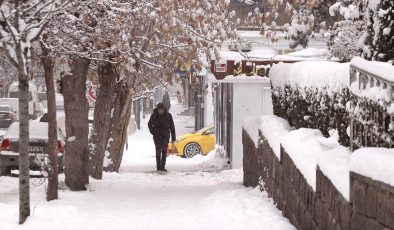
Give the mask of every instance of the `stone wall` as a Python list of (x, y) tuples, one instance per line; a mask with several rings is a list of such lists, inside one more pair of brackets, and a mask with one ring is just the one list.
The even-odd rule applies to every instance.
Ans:
[(350, 177), (351, 201), (353, 204), (352, 229), (394, 229), (394, 188), (383, 183), (375, 181), (370, 178), (351, 172)]
[(308, 184), (305, 178), (301, 173), (285, 150), (281, 147), (281, 159), (278, 159), (265, 137), (260, 133), (260, 138), (258, 148), (257, 148), (247, 132), (243, 131), (244, 161), (244, 186), (259, 186), (266, 191), (274, 201), (277, 206), (297, 229), (306, 229), (331, 230), (349, 229), (360, 230), (377, 229), (394, 230), (394, 188), (368, 178), (352, 173), (350, 176), (351, 183), (350, 192), (351, 202), (348, 202), (318, 167), (316, 171), (316, 191)]

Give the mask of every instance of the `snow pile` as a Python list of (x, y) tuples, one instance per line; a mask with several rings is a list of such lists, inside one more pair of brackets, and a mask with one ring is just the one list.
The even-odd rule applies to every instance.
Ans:
[(243, 127), (248, 134), (254, 142), (257, 148), (259, 138), (258, 134), (258, 130), (261, 130), (264, 136), (273, 150), (276, 156), (280, 159), (280, 144), (282, 137), (289, 133), (292, 129), (289, 124), (285, 119), (276, 116), (270, 115), (259, 117), (249, 117), (244, 119)]
[(316, 175), (317, 163), (319, 162), (324, 173), (333, 183), (346, 199), (349, 199), (348, 176), (349, 178), (347, 167), (346, 156), (351, 154), (347, 149), (340, 145), (336, 139), (338, 137), (325, 138), (319, 130), (313, 129), (306, 129), (302, 128), (291, 132), (281, 139), (281, 144), (307, 181), (310, 186), (316, 191)]
[(293, 88), (307, 88), (314, 87), (331, 92), (338, 92), (340, 91), (349, 85), (349, 64), (344, 64), (326, 61), (309, 61), (307, 62), (300, 62), (291, 64), (281, 63), (273, 66), (270, 71), (270, 78), (274, 88), (284, 88), (287, 84)]
[(328, 49), (314, 48), (308, 48), (306, 49), (305, 49), (287, 54), (288, 56), (303, 57), (307, 58), (310, 57), (314, 57), (318, 58), (318, 57), (322, 58), (326, 58), (330, 56), (331, 54), (329, 50)]
[(394, 187), (394, 169), (393, 165), (394, 159), (394, 149), (378, 148), (363, 148), (355, 151), (352, 155), (350, 161), (350, 170), (361, 175), (372, 178), (374, 180), (382, 182)]

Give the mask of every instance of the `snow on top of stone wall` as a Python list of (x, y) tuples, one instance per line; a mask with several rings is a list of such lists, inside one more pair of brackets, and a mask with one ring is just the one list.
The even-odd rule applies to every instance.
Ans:
[(273, 87), (284, 87), (285, 85), (289, 85), (295, 88), (299, 87), (303, 88), (308, 87), (314, 87), (331, 92), (338, 92), (345, 88), (349, 85), (349, 63), (341, 63), (326, 61), (308, 61), (306, 62), (301, 62), (288, 64), (284, 63), (280, 63), (272, 67), (270, 71), (270, 77)]
[(285, 119), (272, 115), (268, 116), (256, 117), (246, 117), (243, 123), (243, 127), (258, 148), (258, 130), (261, 130), (278, 159), (280, 159), (280, 146), (282, 145), (300, 171), (306, 179), (309, 185), (316, 191), (316, 170), (318, 165), (323, 174), (329, 178), (336, 188), (346, 200), (350, 201), (349, 182), (349, 162), (351, 155), (350, 150), (345, 147), (340, 145), (337, 140), (339, 136), (333, 135), (329, 138), (325, 138), (319, 130), (301, 128), (303, 129), (293, 130)]
[[(326, 162), (321, 165), (322, 172), (332, 181), (334, 185), (343, 195), (345, 199), (349, 199), (349, 194), (348, 173), (346, 162), (341, 162), (341, 165), (334, 164), (344, 159), (345, 154), (351, 154), (348, 150), (339, 144), (335, 135), (330, 138), (325, 138), (319, 130), (302, 128), (297, 130), (292, 131), (281, 140), (281, 144), (307, 181), (310, 186), (316, 191), (316, 176), (317, 162)], [(331, 158), (329, 163), (324, 161)], [(333, 155), (339, 153), (339, 155), (335, 156)]]
[(368, 61), (364, 59), (359, 57), (352, 58), (351, 65), (361, 70), (373, 75), (377, 76), (377, 77), (390, 83), (394, 83), (394, 66), (389, 63), (386, 62)]
[(350, 190), (349, 183), (350, 185), (349, 168), (349, 164), (351, 153), (349, 149), (343, 146), (339, 146), (332, 150), (331, 150), (319, 156), (317, 162), (319, 167), (322, 172), (333, 184), (346, 200), (350, 202)]
[(243, 127), (252, 139), (257, 147), (259, 143), (258, 142), (259, 137), (258, 134), (258, 130), (261, 130), (264, 136), (267, 140), (274, 152), (278, 159), (280, 159), (280, 144), (282, 137), (289, 133), (292, 129), (289, 124), (285, 119), (272, 115), (266, 115), (268, 116), (256, 117), (249, 117), (244, 119)]
[(394, 149), (380, 148), (363, 148), (355, 151), (352, 155), (350, 161), (350, 171), (357, 173), (364, 176), (369, 177), (374, 180), (382, 182), (394, 187), (394, 169), (393, 165), (394, 161)]

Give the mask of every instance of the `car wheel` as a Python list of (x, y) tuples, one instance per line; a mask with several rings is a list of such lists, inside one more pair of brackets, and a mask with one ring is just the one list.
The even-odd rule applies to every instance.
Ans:
[(186, 145), (184, 149), (184, 157), (189, 158), (191, 158), (197, 155), (202, 153), (201, 148), (197, 143), (190, 143)]

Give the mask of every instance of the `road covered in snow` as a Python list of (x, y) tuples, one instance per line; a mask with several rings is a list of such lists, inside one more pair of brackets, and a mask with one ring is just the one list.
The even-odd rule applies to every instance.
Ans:
[[(192, 159), (185, 159), (171, 155), (167, 161), (168, 174), (162, 175), (154, 172), (155, 166), (154, 145), (146, 126), (148, 116), (141, 124), (142, 130), (130, 136), (128, 144), (129, 148), (125, 153), (120, 173), (105, 173), (102, 181), (91, 179), (87, 192), (71, 192), (61, 185), (64, 189), (59, 192), (60, 199), (52, 202), (45, 202), (45, 185), (40, 178), (31, 178), (31, 199), (32, 215), (23, 226), (17, 226), (18, 214), (18, 177), (0, 177), (0, 229), (139, 229), (263, 229), (272, 230), (276, 229), (285, 230), (294, 228), (275, 206), (265, 192), (260, 192), (259, 189), (245, 188), (242, 184), (243, 175), (242, 170), (229, 170), (227, 160), (212, 151), (207, 157), (199, 156)], [(174, 105), (174, 117), (179, 135), (191, 131), (190, 125), (194, 121), (189, 117), (177, 116), (181, 105)], [(64, 176), (60, 175), (60, 180), (63, 185)]]

